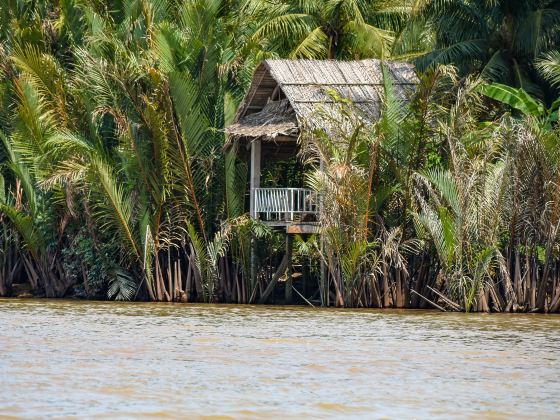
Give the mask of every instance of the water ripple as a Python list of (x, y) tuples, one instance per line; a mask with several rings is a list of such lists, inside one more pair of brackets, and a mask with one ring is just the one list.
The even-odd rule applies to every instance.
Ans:
[(560, 417), (558, 398), (560, 391), (560, 317), (536, 315), (471, 315), (418, 311), (314, 310), (296, 307), (190, 305), (34, 300), (0, 300), (0, 417), (27, 418), (249, 418), (421, 418), (461, 418)]

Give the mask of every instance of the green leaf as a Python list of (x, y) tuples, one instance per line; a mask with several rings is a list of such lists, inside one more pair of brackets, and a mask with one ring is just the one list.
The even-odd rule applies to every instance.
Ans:
[(532, 97), (522, 88), (515, 88), (501, 84), (495, 83), (493, 84), (489, 84), (481, 85), (480, 92), (486, 96), (500, 102), (508, 105), (526, 115), (540, 117), (544, 115), (546, 111), (542, 103), (539, 102)]
[(134, 299), (137, 290), (137, 286), (136, 282), (126, 271), (119, 267), (115, 267), (112, 271), (112, 277), (109, 283), (109, 286), (107, 294), (109, 298), (113, 298), (119, 301), (129, 301)]
[(552, 121), (560, 121), (559, 115), (560, 103), (560, 98), (557, 99), (557, 100), (553, 102), (552, 106), (549, 108), (550, 118), (548, 118)]
[(35, 226), (33, 218), (29, 215), (22, 212), (10, 205), (0, 204), (0, 211), (8, 217), (23, 239), (27, 248), (36, 259), (38, 254), (38, 253), (45, 243), (44, 239), (39, 230)]
[(132, 226), (133, 202), (130, 195), (125, 190), (124, 186), (119, 183), (111, 166), (100, 158), (96, 158), (93, 162), (92, 167), (95, 174), (95, 179), (103, 198), (96, 206), (95, 217), (101, 222), (101, 227), (106, 229), (110, 227), (116, 230), (122, 238), (123, 249), (129, 254), (141, 259), (142, 254), (138, 245)]
[(448, 209), (444, 207), (440, 207), (438, 212), (440, 218), (442, 229), (445, 248), (445, 253), (447, 260), (447, 264), (450, 265), (452, 264), (455, 253), (455, 249), (457, 245), (457, 240), (456, 227)]
[(0, 173), (0, 204), (4, 204), (6, 203), (5, 186), (5, 182), (4, 178)]

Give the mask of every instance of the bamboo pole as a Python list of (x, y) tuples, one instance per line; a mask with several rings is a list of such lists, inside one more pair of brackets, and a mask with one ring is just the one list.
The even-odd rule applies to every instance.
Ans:
[(442, 311), (443, 312), (447, 312), (444, 308), (438, 305), (432, 301), (420, 294), (414, 290), (411, 291), (416, 294), (422, 299), (436, 308)]

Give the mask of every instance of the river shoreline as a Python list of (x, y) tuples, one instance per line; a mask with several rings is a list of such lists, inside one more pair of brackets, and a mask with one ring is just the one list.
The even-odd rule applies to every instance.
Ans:
[(421, 314), (419, 313), (436, 314), (489, 315), (496, 316), (502, 315), (529, 316), (550, 316), (554, 317), (560, 315), (560, 313), (528, 312), (487, 312), (473, 311), (468, 313), (459, 311), (444, 311), (434, 308), (375, 308), (365, 307), (357, 308), (353, 307), (317, 306), (312, 307), (306, 303), (290, 304), (261, 304), (255, 303), (243, 304), (231, 302), (217, 302), (213, 303), (199, 302), (170, 302), (148, 301), (118, 301), (107, 299), (93, 299), (70, 296), (58, 298), (53, 298), (41, 296), (23, 295), (25, 296), (14, 296), (0, 297), (0, 304), (13, 301), (18, 302), (26, 302), (39, 304), (52, 303), (73, 303), (119, 305), (144, 306), (195, 307), (205, 308), (220, 307), (233, 308), (237, 307), (242, 308), (250, 308), (268, 310), (289, 310), (307, 309), (320, 312), (327, 312), (331, 311), (340, 312), (347, 312), (389, 314)]

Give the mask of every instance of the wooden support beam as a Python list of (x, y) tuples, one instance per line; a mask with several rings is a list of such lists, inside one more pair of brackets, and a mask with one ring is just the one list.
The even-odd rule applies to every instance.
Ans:
[(247, 108), (251, 105), (252, 101), (259, 89), (259, 87), (267, 73), (266, 69), (262, 71), (259, 78), (257, 83), (253, 82), (250, 91), (244, 101), (243, 105), (239, 111), (236, 117), (236, 121), (237, 121), (246, 114)]
[(261, 140), (255, 140), (251, 142), (251, 151), (250, 174), (250, 213), (251, 217), (256, 218), (255, 205), (255, 190), (260, 187), (261, 167)]
[(295, 234), (315, 234), (320, 233), (320, 227), (318, 224), (304, 223), (296, 223), (291, 224), (286, 227), (287, 233), (292, 235)]
[(270, 282), (267, 286), (265, 290), (262, 294), (259, 300), (260, 305), (266, 302), (273, 291), (280, 277), (285, 273), (288, 263), (287, 253), (283, 258), (276, 272), (273, 276)]
[(430, 304), (436, 308), (443, 312), (446, 312), (446, 310), (442, 307), (433, 302), (414, 290), (411, 290), (411, 291), (422, 299)]
[[(260, 187), (261, 167), (261, 140), (254, 140), (251, 144), (251, 153), (250, 176), (250, 216), (256, 220), (257, 216), (255, 209), (255, 197), (256, 189)], [(252, 237), (251, 254), (251, 271), (250, 276), (252, 291), (255, 288), (257, 280), (257, 269), (256, 246), (256, 239)]]
[[(319, 288), (320, 292), (321, 306), (329, 306), (329, 285), (327, 267), (326, 261), (324, 257), (325, 253), (325, 241), (323, 236), (321, 236), (320, 241), (320, 254), (323, 256), (320, 260), (320, 284)], [(324, 205), (322, 196), (319, 199), (319, 220), (323, 212)], [(320, 171), (323, 172), (325, 171), (324, 161), (320, 159)]]
[(292, 276), (293, 268), (292, 262), (293, 244), (293, 235), (286, 234), (286, 255), (288, 259), (287, 266), (287, 278), (285, 284), (285, 304), (292, 304), (292, 288), (293, 280)]

